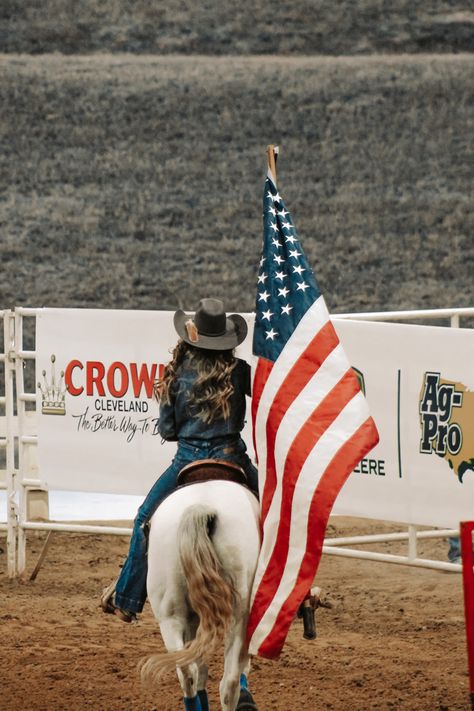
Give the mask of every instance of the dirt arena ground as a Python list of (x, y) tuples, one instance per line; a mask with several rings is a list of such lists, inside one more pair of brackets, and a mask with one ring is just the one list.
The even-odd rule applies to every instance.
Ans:
[[(316, 580), (333, 607), (317, 611), (318, 638), (312, 643), (303, 639), (300, 621), (294, 621), (282, 656), (278, 662), (254, 659), (250, 683), (260, 711), (359, 711), (371, 709), (414, 711), (456, 711), (470, 707), (461, 574), (324, 555)], [(137, 660), (163, 646), (148, 604), (137, 626), (129, 626), (101, 613), (97, 603), (102, 586), (113, 578), (128, 546), (127, 537), (54, 533), (43, 565), (34, 583), (28, 579), (42, 549), (45, 533), (29, 533), (27, 572), (23, 582), (6, 578), (5, 549), (0, 556), (2, 567), (0, 578), (1, 681), (0, 708), (4, 711), (83, 711), (177, 711), (182, 708), (179, 687), (173, 675), (166, 677), (155, 694), (142, 690), (136, 671)], [(330, 535), (396, 530), (392, 525), (337, 517), (330, 520)], [(439, 539), (419, 543), (419, 555), (446, 560), (447, 542)], [(222, 668), (218, 659), (211, 666), (209, 690), (212, 710), (218, 708), (218, 682)], [(407, 551), (404, 543), (383, 543), (372, 549), (400, 553)]]

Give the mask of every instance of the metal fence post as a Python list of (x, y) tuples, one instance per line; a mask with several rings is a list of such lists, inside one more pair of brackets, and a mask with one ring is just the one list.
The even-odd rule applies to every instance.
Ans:
[(7, 571), (10, 578), (16, 577), (17, 572), (17, 559), (18, 509), (16, 499), (15, 439), (15, 416), (14, 393), (15, 357), (14, 312), (5, 310), (4, 314), (5, 386), (5, 410), (6, 432), (6, 481), (7, 503)]

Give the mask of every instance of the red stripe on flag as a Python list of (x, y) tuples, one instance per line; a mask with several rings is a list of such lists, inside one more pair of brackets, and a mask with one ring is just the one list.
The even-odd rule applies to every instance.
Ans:
[(266, 440), (267, 460), (264, 491), (260, 493), (261, 503), (261, 520), (263, 525), (270, 506), (277, 483), (275, 455), (275, 441), (280, 424), (287, 410), (333, 350), (339, 344), (339, 340), (332, 324), (329, 320), (310, 342), (299, 358), (287, 374), (274, 399), (267, 416), (266, 429)]
[(352, 369), (349, 369), (313, 412), (295, 437), (288, 451), (285, 463), (282, 482), (283, 496), (282, 494), (278, 529), (273, 550), (255, 595), (248, 623), (248, 638), (250, 639), (277, 591), (286, 563), (289, 545), (290, 526), (294, 492), (301, 469), (310, 453), (319, 439), (345, 406), (360, 390), (359, 385)]
[(256, 446), (255, 433), (255, 423), (256, 415), (263, 390), (273, 367), (274, 363), (271, 361), (263, 358), (259, 358), (256, 368), (253, 380), (252, 387), (251, 415), (252, 419), (252, 433), (254, 450), (258, 463), (258, 454)]
[(258, 654), (264, 657), (273, 659), (279, 656), (296, 610), (302, 602), (314, 580), (321, 557), (327, 522), (336, 497), (349, 475), (357, 464), (377, 443), (379, 438), (373, 419), (369, 417), (341, 447), (328, 465), (313, 495), (308, 517), (306, 550), (300, 568), (295, 586), (280, 610), (272, 629), (259, 647)]

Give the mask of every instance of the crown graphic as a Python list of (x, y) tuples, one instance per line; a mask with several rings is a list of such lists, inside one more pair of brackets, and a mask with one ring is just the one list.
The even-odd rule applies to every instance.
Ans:
[(61, 371), (59, 381), (56, 381), (55, 366), (56, 357), (53, 353), (51, 356), (51, 378), (48, 382), (46, 375), (46, 370), (42, 370), (43, 383), (38, 382), (38, 387), (41, 392), (42, 400), (41, 413), (48, 415), (66, 415), (65, 402), (65, 398), (66, 388), (64, 384), (64, 371)]

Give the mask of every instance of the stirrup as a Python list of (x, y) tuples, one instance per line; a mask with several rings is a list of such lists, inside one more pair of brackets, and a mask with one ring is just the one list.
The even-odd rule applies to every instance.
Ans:
[(102, 595), (101, 594), (100, 606), (104, 613), (113, 614), (124, 623), (137, 623), (138, 621), (136, 614), (130, 611), (124, 610), (116, 606), (112, 599), (116, 589), (116, 580), (104, 589)]
[(128, 623), (132, 623), (137, 624), (138, 620), (135, 613), (130, 611), (123, 610), (119, 608), (114, 605), (113, 613), (123, 622)]

